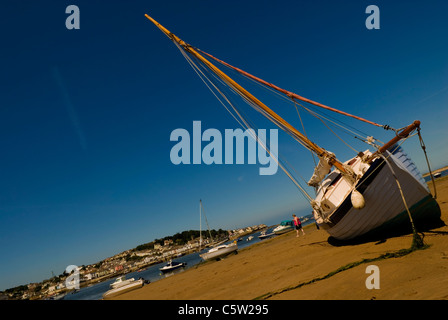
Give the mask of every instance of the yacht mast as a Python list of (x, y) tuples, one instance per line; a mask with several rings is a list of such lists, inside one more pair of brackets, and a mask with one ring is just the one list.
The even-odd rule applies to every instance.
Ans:
[(202, 242), (202, 229), (201, 225), (202, 211), (201, 212), (202, 208), (202, 203), (200, 198), (200, 242), (199, 251), (201, 250)]
[(301, 141), (304, 145), (320, 157), (325, 157), (329, 160), (329, 164), (334, 166), (341, 172), (345, 174), (349, 174), (343, 164), (331, 154), (311, 141), (280, 116), (264, 104), (249, 92), (200, 54), (190, 45), (176, 36), (148, 15), (145, 13), (145, 17), (155, 24), (163, 33), (173, 41), (177, 43), (187, 52), (193, 55), (203, 63), (213, 72), (223, 80), (233, 87), (239, 93), (262, 109), (269, 117), (273, 119), (275, 124), (280, 127), (284, 127), (288, 131), (297, 139)]

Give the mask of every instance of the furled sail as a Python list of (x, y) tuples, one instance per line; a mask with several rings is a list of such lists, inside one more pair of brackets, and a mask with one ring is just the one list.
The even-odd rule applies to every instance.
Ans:
[(327, 155), (323, 156), (319, 156), (319, 161), (317, 165), (314, 170), (314, 172), (312, 176), (308, 182), (308, 185), (313, 187), (317, 187), (321, 181), (325, 178), (326, 175), (330, 173), (332, 166), (330, 162), (331, 160), (331, 156), (334, 156), (334, 153), (329, 152), (330, 157)]

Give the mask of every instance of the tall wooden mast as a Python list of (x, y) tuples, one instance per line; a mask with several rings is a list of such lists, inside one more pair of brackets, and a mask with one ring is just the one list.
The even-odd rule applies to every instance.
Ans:
[(173, 41), (179, 44), (183, 49), (197, 58), (203, 63), (212, 71), (221, 78), (232, 86), (248, 99), (254, 103), (270, 116), (287, 129), (290, 133), (304, 144), (311, 150), (320, 156), (325, 156), (330, 159), (329, 163), (335, 166), (340, 171), (343, 173), (348, 173), (346, 169), (342, 163), (324, 149), (320, 147), (311, 141), (280, 116), (264, 104), (249, 92), (214, 65), (190, 45), (179, 38), (147, 14), (145, 14), (145, 17), (155, 24), (159, 29)]

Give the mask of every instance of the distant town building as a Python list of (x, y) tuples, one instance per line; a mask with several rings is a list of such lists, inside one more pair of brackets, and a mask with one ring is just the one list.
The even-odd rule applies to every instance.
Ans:
[(117, 272), (124, 270), (123, 269), (123, 265), (118, 265), (114, 267), (116, 273)]

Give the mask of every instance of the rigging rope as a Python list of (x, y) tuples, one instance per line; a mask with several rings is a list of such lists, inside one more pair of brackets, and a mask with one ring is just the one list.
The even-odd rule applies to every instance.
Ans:
[(401, 197), (409, 218), (412, 227), (413, 237), (413, 242), (411, 247), (415, 247), (418, 248), (424, 246), (423, 238), (418, 235), (417, 230), (414, 223), (410, 210), (408, 207), (400, 182), (387, 158), (383, 156), (385, 155), (380, 154), (380, 155), (384, 160), (387, 164), (391, 172), (391, 173), (395, 180), (400, 193)]
[(207, 226), (209, 233), (210, 239), (214, 239), (212, 237), (210, 228), (208, 222), (205, 212), (205, 210), (203, 206), (201, 199), (200, 201), (200, 205), (202, 209), (203, 210), (201, 210), (204, 216)]
[[(194, 62), (189, 55), (185, 52), (181, 46), (174, 42), (177, 46), (190, 65), (205, 84), (218, 100), (232, 116), (238, 123), (242, 128), (248, 129), (254, 127), (250, 125), (248, 120), (240, 113), (232, 102), (228, 98), (216, 85), (210, 78), (206, 76)], [(267, 147), (258, 137), (253, 130), (248, 130), (249, 133), (259, 144), (276, 162), (285, 173), (301, 192), (304, 197), (309, 201), (313, 200), (311, 197), (295, 178), (292, 175), (286, 167), (279, 160)], [(238, 117), (235, 116), (229, 109), (226, 104), (222, 101), (208, 84), (208, 83), (212, 85), (215, 90), (219, 93), (232, 108)], [(228, 87), (232, 89), (244, 99), (248, 102), (243, 95), (239, 93), (237, 89), (226, 83)], [(250, 103), (251, 107), (253, 105)], [(207, 70), (206, 68), (203, 69)]]
[(382, 127), (387, 130), (392, 128), (387, 125), (382, 125), (366, 119), (348, 113), (319, 103), (301, 96), (294, 93), (281, 88), (271, 83), (265, 81), (227, 63), (197, 48), (194, 49), (204, 54), (218, 62), (231, 68), (253, 79), (262, 83), (291, 97), (314, 105), (331, 111), (345, 115), (370, 124), (378, 127)]
[(426, 150), (426, 147), (420, 132), (420, 128), (417, 128), (417, 132), (419, 137), (420, 144), (425, 156), (429, 172), (432, 182), (434, 190), (434, 194), (433, 198), (436, 199), (437, 199), (437, 194), (436, 185), (434, 179), (434, 178), (430, 165)]
[[(327, 153), (323, 148), (313, 149), (317, 146), (306, 137), (273, 112), (267, 107), (249, 93), (243, 88), (235, 83), (232, 79), (225, 75), (218, 69), (199, 56), (190, 52), (187, 48), (182, 45), (178, 45), (176, 41), (174, 41), (186, 58), (189, 52), (199, 61), (205, 64), (207, 68), (203, 68), (212, 74), (216, 74), (219, 78), (219, 82), (224, 85), (226, 84), (229, 89), (238, 95), (248, 104), (290, 135), (297, 141), (306, 148), (315, 152), (318, 150), (318, 154)], [(405, 128), (407, 130), (396, 130), (387, 126), (382, 126), (363, 119), (320, 104), (277, 87), (253, 76), (241, 70), (231, 66), (207, 54), (207, 55), (224, 64), (249, 77), (261, 82), (267, 86), (271, 87), (284, 93), (292, 99), (295, 98), (326, 109), (333, 111), (388, 129), (394, 130), (397, 137), (388, 142), (387, 146), (383, 145), (376, 153), (386, 150), (391, 143), (398, 138), (404, 138), (412, 128), (418, 126), (419, 122), (417, 121), (413, 124)], [(190, 66), (194, 66), (195, 71), (198, 71), (204, 76), (200, 78), (205, 82), (204, 78), (211, 84), (228, 103), (241, 121), (237, 121), (242, 127), (247, 129), (251, 128), (248, 122), (237, 109), (217, 87), (200, 69), (189, 57)], [(274, 158), (277, 163), (288, 176), (309, 200), (313, 200), (292, 176), (289, 172), (258, 138), (255, 134), (254, 139)], [(301, 105), (305, 109), (317, 118), (334, 134), (351, 149), (356, 152), (354, 148), (349, 145), (342, 139), (324, 122), (320, 116)], [(235, 118), (236, 118), (223, 103), (221, 99), (218, 99)], [(208, 88), (216, 95), (211, 88), (207, 85)], [(348, 131), (348, 129), (340, 126)], [(339, 163), (339, 166), (343, 165)]]
[[(309, 112), (313, 115), (323, 123), (327, 128), (329, 130), (339, 139), (347, 146), (351, 149), (356, 153), (358, 153), (358, 151), (351, 146), (336, 134), (318, 115), (313, 112)], [(302, 105), (298, 103), (298, 105), (299, 105), (306, 109), (306, 108), (302, 106)]]
[[(236, 72), (240, 75), (257, 85), (275, 95), (283, 99), (288, 102), (292, 102), (299, 116), (303, 131), (305, 136), (307, 137), (303, 123), (302, 118), (297, 107), (297, 104), (309, 113), (321, 121), (332, 133), (352, 150), (356, 153), (359, 152), (351, 146), (334, 132), (322, 119), (324, 119), (327, 121), (353, 135), (353, 138), (359, 139), (357, 135), (361, 134), (363, 139), (360, 140), (366, 143), (367, 138), (367, 134), (359, 130), (340, 120), (333, 117), (322, 112), (313, 111), (299, 103), (291, 96), (287, 96), (283, 94), (278, 91), (273, 89), (265, 84), (253, 79), (245, 74), (239, 73), (237, 70)], [(229, 65), (223, 64), (219, 61), (217, 61), (230, 70), (234, 72), (236, 71)], [(394, 130), (396, 133), (396, 130), (387, 126), (387, 129)], [(315, 159), (313, 155), (313, 160), (316, 166)], [(328, 119), (327, 117), (334, 119), (332, 120)], [(356, 133), (352, 130), (359, 131)], [(349, 126), (353, 130), (348, 129)], [(336, 123), (335, 121), (339, 122), (340, 124)], [(323, 113), (326, 117), (322, 115)]]
[[(295, 108), (299, 117), (305, 137), (306, 135), (307, 139), (309, 137), (307, 136), (303, 121), (299, 111), (295, 100), (291, 98), (292, 102), (293, 100), (294, 106)], [(310, 151), (311, 153), (314, 164), (314, 167), (317, 167), (316, 159), (315, 158), (314, 153)]]

